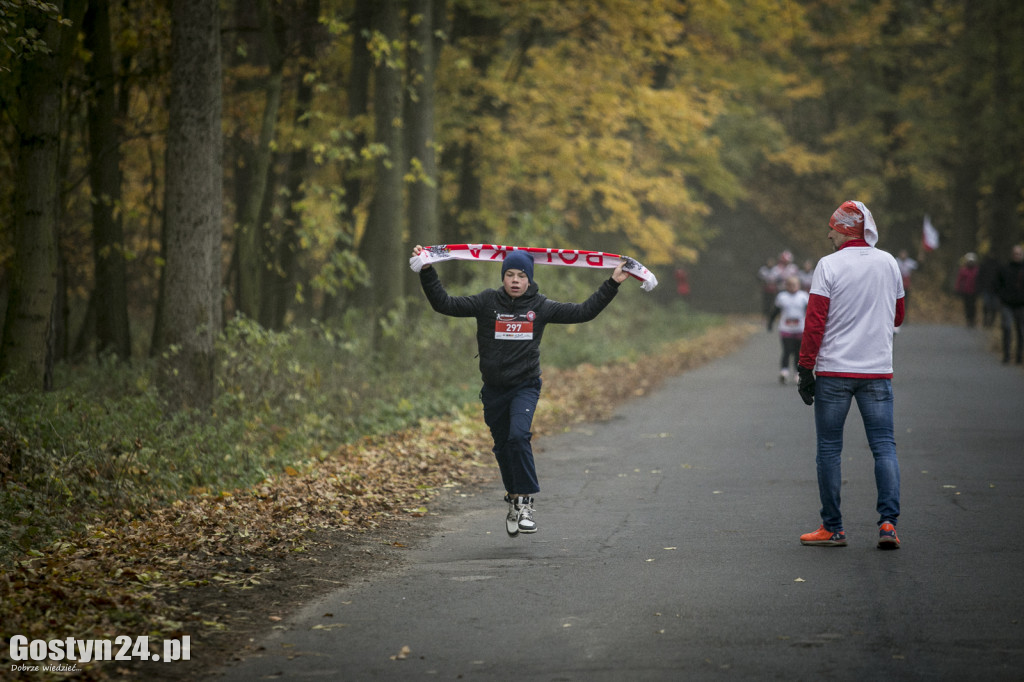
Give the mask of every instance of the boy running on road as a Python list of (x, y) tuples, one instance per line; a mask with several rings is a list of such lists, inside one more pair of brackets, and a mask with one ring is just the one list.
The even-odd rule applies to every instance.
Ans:
[[(434, 268), (425, 264), (419, 274), (421, 285), (434, 311), (450, 316), (476, 318), (480, 368), (483, 384), (480, 394), (485, 418), (494, 442), (493, 449), (506, 493), (504, 499), (507, 503), (506, 530), (510, 537), (535, 532), (538, 528), (534, 515), (534, 495), (540, 491), (531, 444), (531, 425), (542, 385), (539, 348), (546, 324), (570, 324), (586, 322), (595, 318), (617, 294), (619, 285), (629, 276), (620, 264), (606, 281), (583, 304), (555, 302), (540, 294), (533, 279), (534, 259), (524, 251), (510, 251), (501, 265), (502, 286), (470, 296), (450, 296), (444, 288)], [(411, 253), (417, 257), (424, 247), (416, 245)]]

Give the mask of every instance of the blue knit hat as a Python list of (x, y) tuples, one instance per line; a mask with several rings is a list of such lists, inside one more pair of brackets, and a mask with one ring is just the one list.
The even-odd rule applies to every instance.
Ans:
[(502, 263), (501, 274), (503, 279), (508, 269), (517, 269), (523, 271), (527, 276), (530, 282), (533, 282), (534, 260), (530, 255), (523, 251), (516, 250), (509, 253), (505, 257)]

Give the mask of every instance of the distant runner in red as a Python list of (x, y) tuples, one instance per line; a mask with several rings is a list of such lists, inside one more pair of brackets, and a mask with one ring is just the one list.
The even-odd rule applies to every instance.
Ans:
[(852, 401), (856, 399), (875, 464), (878, 520), (878, 548), (898, 549), (900, 542), (895, 529), (900, 512), (900, 475), (894, 436), (892, 377), (894, 329), (903, 323), (905, 294), (899, 266), (892, 255), (875, 247), (879, 233), (870, 211), (859, 201), (846, 201), (832, 214), (828, 235), (835, 252), (819, 260), (813, 274), (798, 366), (798, 392), (806, 404), (813, 405), (817, 438), (816, 464), (822, 523), (818, 530), (800, 536), (803, 545), (843, 546), (847, 544), (840, 507), (841, 467), (843, 429)]
[[(620, 264), (611, 275), (583, 304), (556, 302), (539, 293), (537, 285), (533, 280), (534, 259), (524, 251), (509, 251), (501, 265), (502, 286), (470, 296), (449, 296), (434, 268), (427, 264), (419, 272), (421, 286), (434, 311), (450, 316), (476, 318), (479, 366), (483, 381), (480, 397), (484, 407), (484, 418), (494, 441), (493, 449), (506, 493), (504, 499), (507, 504), (506, 531), (510, 537), (535, 532), (538, 528), (534, 515), (534, 495), (540, 491), (531, 444), (531, 427), (542, 384), (539, 347), (546, 324), (569, 324), (586, 322), (595, 318), (616, 296), (620, 284), (629, 277)], [(424, 247), (417, 245), (411, 253), (415, 259)]]

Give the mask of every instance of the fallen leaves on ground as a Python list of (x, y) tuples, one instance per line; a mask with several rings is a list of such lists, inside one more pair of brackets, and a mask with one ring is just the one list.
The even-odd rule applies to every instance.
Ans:
[[(226, 630), (229, 626), (180, 598), (182, 593), (214, 585), (220, 589), (217, 600), (245, 602), (260, 583), (295, 567), (294, 556), (318, 550), (318, 532), (348, 530), (353, 538), (400, 518), (422, 517), (429, 509), (430, 497), (446, 486), (471, 486), (495, 479), (488, 433), (477, 410), (466, 410), (460, 416), (422, 422), (418, 428), (347, 444), (322, 460), (293, 465), (249, 490), (207, 492), (135, 515), (124, 512), (90, 525), (85, 532), (63, 539), (25, 559), (0, 576), (0, 620), (5, 638), (18, 634), (34, 639), (112, 639), (118, 636), (149, 636), (154, 653), (164, 639)], [(534, 424), (536, 436), (557, 432), (572, 424), (607, 419), (621, 402), (652, 390), (664, 379), (734, 350), (761, 327), (738, 320), (713, 329), (698, 338), (679, 341), (660, 355), (598, 367), (587, 364), (571, 370), (546, 370), (543, 398)], [(119, 678), (131, 675), (133, 670), (111, 664), (79, 667), (78, 680)], [(0, 664), (10, 671), (10, 650), (6, 645), (0, 653)], [(276, 608), (263, 622), (280, 620)]]

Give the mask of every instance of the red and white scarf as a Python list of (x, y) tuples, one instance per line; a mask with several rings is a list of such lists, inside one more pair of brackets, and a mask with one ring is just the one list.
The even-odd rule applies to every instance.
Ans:
[(545, 264), (581, 267), (614, 269), (622, 262), (624, 271), (641, 282), (642, 290), (651, 291), (657, 286), (657, 279), (654, 274), (636, 260), (629, 257), (599, 251), (478, 244), (431, 245), (423, 248), (419, 255), (410, 258), (410, 268), (417, 273), (426, 265), (451, 260), (502, 261), (509, 251), (522, 251), (532, 256), (535, 264)]

